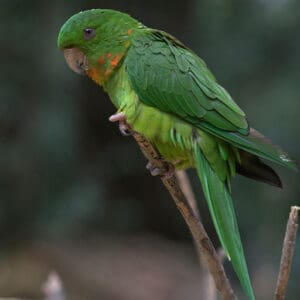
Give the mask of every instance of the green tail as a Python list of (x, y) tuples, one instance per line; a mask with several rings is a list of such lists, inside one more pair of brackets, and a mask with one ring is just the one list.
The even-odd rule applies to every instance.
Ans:
[(213, 171), (198, 145), (195, 145), (194, 149), (194, 153), (198, 175), (201, 181), (204, 193), (213, 221), (217, 233), (224, 249), (228, 257), (231, 261), (234, 269), (240, 281), (243, 288), (249, 299), (254, 300), (255, 298), (251, 284), (245, 259), (241, 240), (231, 196), (226, 183), (220, 180), (217, 174)]

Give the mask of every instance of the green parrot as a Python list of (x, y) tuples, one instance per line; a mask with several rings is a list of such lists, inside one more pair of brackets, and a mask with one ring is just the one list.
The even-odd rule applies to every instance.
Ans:
[[(58, 38), (58, 47), (64, 52), (67, 63), (73, 71), (88, 76), (104, 89), (117, 109), (117, 113), (110, 117), (110, 121), (119, 122), (121, 131), (126, 132), (126, 124), (149, 140), (156, 148), (160, 155), (176, 169), (196, 168), (218, 237), (249, 299), (255, 299), (249, 277), (231, 196), (231, 179), (237, 173), (281, 188), (281, 180), (273, 169), (261, 161), (261, 158), (292, 169), (297, 170), (296, 164), (279, 148), (275, 146), (260, 133), (249, 126), (245, 114), (228, 93), (217, 81), (204, 62), (194, 52), (168, 33), (147, 27), (127, 14), (110, 9), (93, 9), (74, 14), (61, 28)], [(161, 171), (150, 167), (153, 175), (161, 175)]]

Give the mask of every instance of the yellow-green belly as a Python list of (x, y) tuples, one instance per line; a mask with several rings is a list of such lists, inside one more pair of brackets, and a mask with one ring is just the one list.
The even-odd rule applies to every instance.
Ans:
[(161, 155), (168, 161), (175, 165), (177, 169), (187, 168), (193, 166), (194, 162), (192, 156), (192, 135), (193, 127), (190, 125), (171, 115), (160, 111), (152, 107), (150, 107), (138, 102), (134, 108), (128, 106), (124, 109), (120, 109), (127, 115), (127, 120), (134, 130), (140, 133), (148, 139), (152, 143), (153, 143)]

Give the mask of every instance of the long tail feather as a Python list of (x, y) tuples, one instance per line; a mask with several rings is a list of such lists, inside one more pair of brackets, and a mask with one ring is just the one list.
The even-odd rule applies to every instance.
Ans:
[(220, 180), (217, 174), (213, 171), (198, 145), (195, 144), (194, 149), (194, 153), (198, 175), (202, 184), (203, 189), (213, 221), (217, 233), (224, 249), (232, 263), (234, 269), (240, 281), (243, 288), (249, 299), (253, 300), (255, 299), (249, 276), (242, 245), (231, 196), (226, 183)]

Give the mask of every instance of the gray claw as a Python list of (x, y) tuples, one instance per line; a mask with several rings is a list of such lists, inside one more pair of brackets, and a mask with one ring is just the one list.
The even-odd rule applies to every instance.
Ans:
[(148, 162), (146, 166), (146, 169), (149, 170), (151, 175), (154, 176), (160, 176), (169, 178), (170, 177), (174, 175), (175, 168), (174, 167), (172, 164), (167, 163), (165, 168), (158, 168), (154, 166), (153, 165), (151, 162)]
[(120, 121), (119, 125), (119, 129), (122, 135), (127, 136), (133, 135), (132, 134), (132, 133), (128, 127), (124, 122)]
[(119, 112), (109, 117), (109, 121), (114, 122), (119, 122), (119, 129), (122, 135), (127, 136), (133, 135), (132, 134), (132, 132), (126, 122), (126, 116), (123, 112)]

